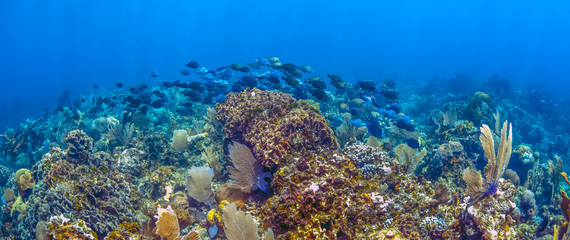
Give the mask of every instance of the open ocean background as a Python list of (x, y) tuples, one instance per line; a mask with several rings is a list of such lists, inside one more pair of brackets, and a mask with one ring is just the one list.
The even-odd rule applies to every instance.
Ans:
[[(0, 130), (14, 126), (28, 117), (39, 117), (44, 109), (54, 110), (57, 106), (57, 97), (68, 86), (73, 97), (112, 88), (119, 81), (129, 85), (187, 78), (177, 73), (187, 61), (196, 60), (206, 67), (229, 65), (235, 62), (250, 62), (262, 56), (276, 56), (291, 62), (310, 65), (320, 72), (337, 74), (352, 82), (367, 79), (377, 80), (388, 76), (399, 82), (410, 80), (428, 81), (434, 77), (447, 78), (463, 73), (473, 77), (489, 77), (495, 74), (509, 79), (511, 83), (541, 87), (564, 100), (570, 89), (570, 24), (570, 1), (302, 1), (298, 0), (278, 1), (155, 1), (148, 0), (126, 1), (82, 1), (72, 0), (50, 1), (28, 1), (2, 0), (0, 4)], [(161, 73), (157, 79), (146, 75), (153, 71)]]

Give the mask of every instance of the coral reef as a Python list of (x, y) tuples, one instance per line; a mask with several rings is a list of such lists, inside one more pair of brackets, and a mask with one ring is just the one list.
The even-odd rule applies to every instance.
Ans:
[(179, 72), (191, 79), (123, 87), (71, 101), (37, 120), (29, 120), (18, 128), (5, 130), (0, 139), (0, 185), (3, 195), (0, 200), (0, 239), (242, 239), (245, 233), (250, 239), (501, 239), (567, 239), (570, 201), (566, 193), (570, 184), (561, 184), (560, 175), (567, 164), (569, 140), (564, 107), (559, 105), (553, 110), (535, 110), (536, 106), (546, 107), (539, 98), (549, 99), (547, 95), (514, 84), (508, 98), (493, 95), (505, 90), (505, 80), (497, 77), (481, 82), (493, 85), (478, 88), (487, 93), (465, 89), (454, 81), (462, 80), (475, 89), (477, 82), (462, 74), (449, 79), (432, 79), (428, 86), (414, 86), (413, 81), (373, 80), (344, 81), (340, 76), (329, 74), (331, 88), (314, 69), (268, 57), (249, 63), (209, 69), (193, 61)]

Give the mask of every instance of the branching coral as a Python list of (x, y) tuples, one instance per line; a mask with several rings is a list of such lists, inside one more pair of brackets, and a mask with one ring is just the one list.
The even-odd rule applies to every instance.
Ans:
[[(21, 223), (23, 227), (17, 231), (24, 238), (31, 238), (28, 229), (34, 229), (39, 222), (48, 221), (49, 216), (64, 214), (70, 217), (85, 219), (85, 224), (100, 236), (105, 236), (110, 232), (118, 227), (121, 222), (137, 222), (134, 210), (130, 206), (137, 198), (136, 191), (129, 181), (128, 176), (118, 171), (115, 159), (111, 158), (109, 154), (102, 152), (87, 154), (88, 158), (82, 161), (91, 165), (70, 162), (66, 152), (54, 147), (33, 168), (33, 176), (37, 177), (38, 182), (34, 188), (38, 188), (31, 194), (26, 202), (27, 206), (26, 217)], [(46, 201), (58, 208), (45, 208)], [(76, 149), (86, 149), (85, 146), (71, 145)], [(84, 145), (90, 141), (83, 141)]]
[(201, 154), (202, 158), (207, 161), (208, 165), (213, 169), (214, 173), (214, 177), (217, 178), (221, 176), (222, 172), (222, 168), (220, 160), (220, 155), (218, 151), (215, 151), (214, 146), (215, 148), (214, 144), (210, 144), (204, 148)]
[(552, 187), (551, 202), (554, 201), (554, 195), (560, 187), (560, 176), (563, 171), (564, 171), (563, 166), (563, 162), (561, 158), (557, 155), (555, 155), (556, 164), (549, 160), (548, 165), (548, 170), (550, 177), (549, 182), (551, 183)]

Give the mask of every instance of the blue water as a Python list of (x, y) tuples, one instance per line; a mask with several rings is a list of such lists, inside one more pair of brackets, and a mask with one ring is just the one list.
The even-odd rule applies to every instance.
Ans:
[[(264, 56), (277, 56), (291, 62), (311, 65), (320, 72), (337, 74), (350, 81), (391, 77), (399, 81), (413, 78), (426, 81), (433, 77), (450, 77), (462, 72), (475, 77), (488, 77), (496, 73), (518, 84), (537, 83), (555, 94), (568, 93), (570, 71), (567, 58), (570, 54), (570, 15), (566, 14), (570, 6), (569, 1), (436, 1), (347, 1), (151, 1), (147, 0), (127, 1), (27, 1), (5, 0), (0, 2), (0, 57), (0, 128), (15, 124), (26, 117), (38, 117), (44, 108), (55, 109), (60, 92), (69, 86), (73, 97), (111, 87), (117, 82), (130, 83), (155, 82), (159, 79), (172, 80), (182, 78), (178, 71), (189, 60), (198, 60), (202, 65), (214, 67), (249, 61)], [(159, 78), (151, 78), (146, 75), (152, 71), (160, 72)], [(97, 84), (100, 89), (93, 89), (92, 84)]]

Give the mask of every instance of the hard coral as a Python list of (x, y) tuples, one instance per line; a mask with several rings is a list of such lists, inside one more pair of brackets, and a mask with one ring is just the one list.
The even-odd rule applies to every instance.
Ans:
[[(265, 226), (273, 229), (284, 237), (291, 238), (354, 238), (366, 228), (366, 223), (377, 222), (376, 206), (365, 192), (360, 192), (355, 185), (355, 180), (363, 178), (359, 171), (351, 160), (338, 154), (338, 143), (325, 118), (305, 101), (298, 101), (287, 94), (254, 89), (229, 95), (226, 101), (217, 105), (218, 119), (223, 124), (227, 137), (234, 141), (245, 143), (253, 147), (254, 156), (266, 166), (274, 169), (273, 179), (271, 185), (275, 194), (262, 206), (261, 213)], [(297, 171), (299, 165), (305, 171)]]
[(141, 240), (143, 239), (139, 224), (136, 222), (129, 222), (125, 221), (120, 224), (118, 228), (109, 233), (105, 238), (105, 240), (121, 240), (126, 239), (137, 240)]
[(253, 154), (265, 166), (273, 168), (280, 165), (280, 161), (292, 152), (300, 153), (322, 149), (338, 149), (338, 143), (325, 118), (313, 107), (303, 100), (298, 101), (290, 95), (279, 92), (262, 91), (258, 89), (249, 89), (239, 93), (228, 94), (226, 101), (216, 104), (217, 118), (223, 125), (227, 136), (230, 140), (247, 143), (252, 146)]
[[(117, 170), (115, 161), (106, 153), (101, 152), (88, 155), (89, 159), (85, 159), (85, 163), (93, 163), (93, 165), (79, 164), (67, 161), (71, 159), (60, 149), (54, 148), (35, 165), (33, 175), (42, 180), (34, 188), (38, 188), (28, 197), (26, 216), (24, 221), (20, 223), (22, 227), (18, 229), (18, 234), (24, 238), (30, 238), (31, 232), (27, 229), (34, 229), (39, 222), (48, 221), (49, 216), (63, 214), (70, 218), (83, 219), (86, 225), (100, 236), (104, 236), (118, 227), (122, 221), (133, 222), (137, 221), (134, 210), (129, 206), (136, 197), (134, 186), (130, 185), (125, 175)], [(48, 207), (48, 203), (59, 207), (55, 208)]]
[(11, 178), (12, 173), (9, 168), (6, 167), (2, 165), (0, 165), (0, 187), (3, 187), (7, 183), (9, 178)]
[(70, 222), (70, 219), (66, 218), (63, 214), (51, 217), (47, 226), (47, 232), (45, 237), (49, 239), (86, 239), (93, 240), (97, 239), (97, 234), (89, 228), (86, 224), (84, 220), (80, 219), (76, 221)]
[(496, 194), (492, 197), (486, 198), (469, 207), (466, 212), (470, 220), (486, 239), (514, 239), (517, 237), (514, 229), (508, 226), (515, 224), (511, 217), (516, 206), (513, 201), (516, 190), (513, 184), (508, 181), (501, 179), (498, 182)]
[(27, 169), (19, 169), (14, 175), (14, 179), (19, 192), (20, 196), (23, 196), (26, 190), (33, 188), (36, 183), (33, 178), (31, 171)]
[(86, 133), (81, 130), (75, 130), (70, 132), (65, 140), (68, 146), (67, 155), (71, 162), (76, 163), (86, 164), (88, 160), (91, 153), (92, 153), (93, 139), (89, 137)]

